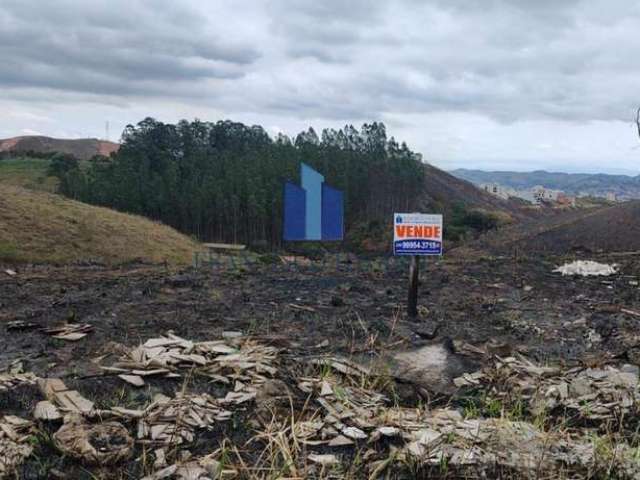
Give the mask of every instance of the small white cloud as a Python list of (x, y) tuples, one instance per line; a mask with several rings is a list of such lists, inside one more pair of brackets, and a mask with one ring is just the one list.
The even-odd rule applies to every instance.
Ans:
[(43, 133), (39, 131), (27, 128), (25, 128), (20, 131), (20, 133), (23, 135), (37, 135), (35, 136), (43, 135)]

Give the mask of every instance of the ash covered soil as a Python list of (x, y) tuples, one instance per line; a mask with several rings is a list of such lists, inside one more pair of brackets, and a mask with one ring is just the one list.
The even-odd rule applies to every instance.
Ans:
[[(423, 259), (419, 292), (419, 320), (405, 318), (407, 263), (391, 259), (308, 262), (297, 264), (229, 264), (178, 271), (143, 265), (112, 268), (97, 266), (19, 268), (16, 275), (0, 274), (0, 373), (0, 414), (30, 420), (20, 441), (31, 450), (6, 470), (19, 478), (373, 478), (450, 478), (495, 475), (505, 478), (605, 478), (613, 472), (621, 478), (638, 478), (631, 455), (618, 453), (617, 446), (634, 453), (638, 446), (635, 422), (637, 366), (640, 362), (640, 263), (635, 256), (589, 256), (593, 260), (617, 265), (618, 273), (604, 277), (561, 276), (552, 269), (574, 258), (463, 257), (453, 253), (444, 260)], [(132, 451), (115, 462), (94, 462), (65, 452), (54, 437), (64, 420), (33, 420), (34, 405), (47, 398), (65, 415), (70, 413), (46, 395), (40, 382), (16, 379), (26, 372), (38, 378), (56, 378), (92, 402), (100, 417), (83, 412), (81, 421), (96, 425), (112, 414), (134, 439)], [(156, 402), (205, 394), (219, 408), (228, 411), (202, 423), (179, 442), (146, 437), (139, 424)], [(144, 385), (136, 387), (120, 378), (123, 357), (152, 338), (179, 339), (198, 344), (181, 352), (187, 355), (197, 351), (205, 360), (183, 358), (158, 375), (142, 376)], [(256, 345), (269, 350), (269, 368), (255, 373), (253, 359), (238, 368), (212, 370), (210, 365), (224, 349), (248, 356)], [(73, 341), (58, 339), (40, 329), (66, 324), (90, 324), (86, 337)], [(567, 443), (557, 455), (530, 446)], [(174, 410), (163, 422), (181, 423)], [(186, 477), (184, 465), (203, 472)], [(623, 375), (622, 387), (606, 375)], [(137, 413), (112, 413), (117, 406)], [(519, 454), (513, 443), (530, 447)], [(398, 410), (404, 420), (388, 420)], [(223, 350), (208, 351), (219, 340)], [(470, 440), (466, 427), (478, 434)]]

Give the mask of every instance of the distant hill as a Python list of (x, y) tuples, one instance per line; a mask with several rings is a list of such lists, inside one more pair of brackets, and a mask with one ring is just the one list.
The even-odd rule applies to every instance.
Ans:
[(45, 153), (58, 152), (70, 154), (81, 160), (85, 160), (97, 155), (101, 155), (108, 156), (119, 149), (119, 144), (112, 142), (92, 138), (78, 139), (59, 139), (43, 136), (20, 136), (7, 139), (0, 139), (0, 152), (30, 152)]
[(457, 169), (449, 173), (475, 184), (490, 183), (495, 183), (516, 189), (528, 189), (537, 185), (541, 185), (548, 188), (560, 190), (572, 195), (587, 196), (605, 196), (609, 193), (614, 193), (621, 199), (640, 199), (640, 175), (635, 177), (624, 175), (594, 174), (572, 174), (556, 172), (539, 171), (525, 172), (499, 171), (487, 171), (464, 169)]
[(1, 183), (0, 208), (0, 263), (50, 263), (65, 264), (77, 262), (96, 261), (112, 264), (118, 264), (138, 260), (156, 263), (187, 264), (191, 262), (193, 252), (198, 248), (196, 242), (169, 227), (138, 216), (121, 213), (106, 208), (91, 206), (49, 193), (33, 191)]
[(421, 197), (421, 202), (425, 208), (430, 208), (447, 213), (457, 204), (464, 204), (467, 208), (484, 210), (490, 212), (500, 213), (514, 220), (532, 217), (540, 214), (539, 210), (528, 208), (521, 202), (515, 199), (505, 200), (485, 192), (466, 180), (453, 175), (428, 164), (425, 164), (425, 187)]

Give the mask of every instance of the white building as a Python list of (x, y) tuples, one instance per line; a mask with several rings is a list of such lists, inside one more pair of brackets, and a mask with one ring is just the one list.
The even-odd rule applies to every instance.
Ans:
[(514, 196), (515, 191), (509, 187), (505, 187), (496, 183), (492, 183), (488, 184), (481, 184), (480, 188), (489, 193), (504, 199), (508, 199), (510, 196)]
[(563, 197), (563, 192), (559, 190), (554, 190), (538, 185), (530, 189), (518, 190), (495, 183), (484, 183), (479, 185), (481, 189), (495, 196), (505, 199), (512, 197), (520, 198), (535, 204), (540, 204), (546, 202), (557, 202)]
[(564, 192), (557, 190), (549, 189), (542, 186), (536, 186), (531, 189), (533, 194), (534, 203), (539, 204), (545, 202), (557, 202), (559, 197)]

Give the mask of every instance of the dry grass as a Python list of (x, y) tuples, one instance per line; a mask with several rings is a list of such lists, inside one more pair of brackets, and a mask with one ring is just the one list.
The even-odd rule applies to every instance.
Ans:
[(27, 190), (19, 187), (0, 183), (0, 261), (67, 264), (82, 261), (97, 261), (109, 264), (118, 264), (139, 260), (156, 263), (187, 264), (191, 262), (193, 253), (199, 246), (196, 242), (169, 227), (138, 216), (124, 214), (105, 208), (91, 206), (52, 194)]

